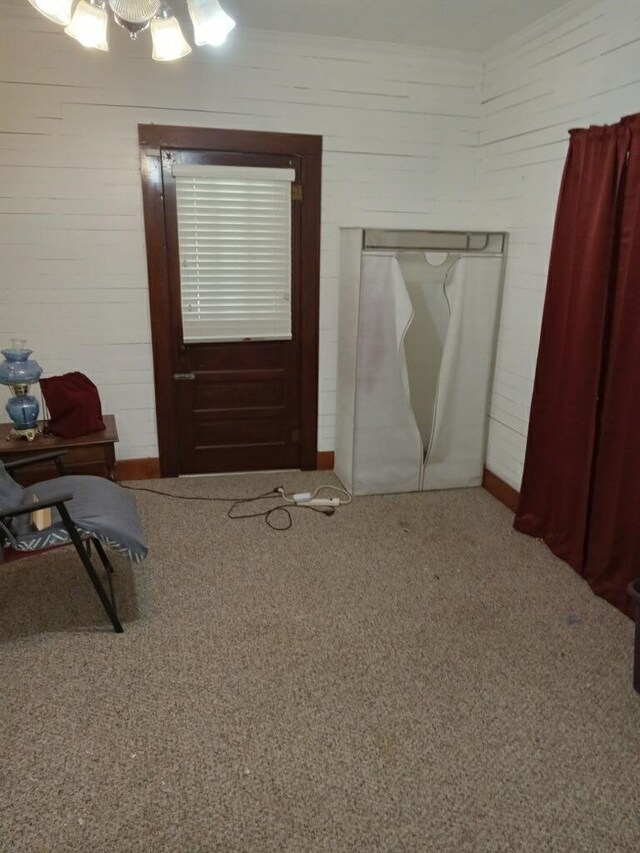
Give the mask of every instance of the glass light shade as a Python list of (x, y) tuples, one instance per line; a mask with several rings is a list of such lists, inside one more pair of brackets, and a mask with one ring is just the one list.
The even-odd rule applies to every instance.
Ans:
[(0, 384), (11, 386), (18, 385), (28, 385), (37, 381), (42, 373), (42, 369), (36, 361), (28, 358), (33, 351), (24, 347), (24, 340), (13, 340), (11, 347), (1, 351), (6, 359), (0, 365)]
[(158, 12), (160, 4), (160, 0), (108, 0), (109, 5), (116, 15), (125, 21), (135, 23), (145, 23), (155, 16)]
[(74, 0), (29, 0), (32, 6), (47, 18), (57, 24), (65, 26), (68, 25), (71, 19), (71, 11)]
[(199, 46), (206, 44), (221, 46), (235, 26), (235, 22), (222, 8), (217, 0), (188, 0), (188, 10), (194, 26), (194, 42)]
[(180, 25), (174, 16), (167, 18), (154, 19), (151, 23), (151, 32), (153, 48), (152, 59), (159, 61), (171, 61), (185, 56), (191, 52), (191, 48), (184, 38)]
[(108, 51), (107, 35), (108, 14), (104, 6), (91, 5), (87, 0), (79, 0), (69, 26), (65, 28), (65, 33), (74, 38), (84, 46)]

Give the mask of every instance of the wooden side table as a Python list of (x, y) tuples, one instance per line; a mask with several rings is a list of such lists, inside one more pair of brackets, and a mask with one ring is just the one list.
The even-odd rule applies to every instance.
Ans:
[[(17, 439), (8, 437), (12, 424), (0, 424), (0, 458), (4, 463), (24, 456), (34, 456), (40, 453), (66, 449), (67, 453), (61, 458), (68, 474), (90, 474), (105, 477), (115, 481), (117, 477), (114, 444), (119, 441), (115, 416), (106, 414), (103, 418), (106, 430), (72, 439), (66, 439), (52, 435), (39, 435), (34, 440), (29, 442), (21, 438)], [(50, 462), (46, 462), (41, 465), (33, 465), (15, 472), (22, 486), (59, 476), (54, 464)]]

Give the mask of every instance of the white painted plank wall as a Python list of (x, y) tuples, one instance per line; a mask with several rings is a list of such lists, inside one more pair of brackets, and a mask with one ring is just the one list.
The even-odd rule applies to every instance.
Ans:
[(476, 217), (476, 146), (478, 137), (481, 60), (477, 56), (349, 41), (240, 32), (222, 52), (200, 49), (178, 64), (152, 63), (146, 35), (135, 45), (118, 28), (112, 28), (110, 53), (88, 52), (36, 13), (25, 4), (3, 12), (0, 33), (0, 342), (14, 335), (27, 337), (48, 375), (79, 368), (98, 384), (105, 410), (117, 414), (121, 439), (117, 454), (123, 458), (157, 455), (146, 267), (136, 124), (155, 123), (321, 134), (324, 138), (321, 291), (319, 450), (334, 449), (339, 227), (472, 228)]
[(520, 486), (550, 247), (558, 191), (571, 127), (614, 122), (624, 115), (640, 110), (640, 7), (635, 0), (602, 0), (592, 3), (572, 3), (494, 47), (486, 57), (482, 94), (482, 114), (479, 144), (479, 199), (484, 210), (483, 227), (511, 232), (491, 410), (487, 466), (515, 488)]

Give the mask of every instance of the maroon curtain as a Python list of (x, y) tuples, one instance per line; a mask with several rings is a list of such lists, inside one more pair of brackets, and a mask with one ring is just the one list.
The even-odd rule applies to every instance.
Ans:
[(621, 198), (616, 280), (601, 396), (597, 443), (594, 464), (591, 507), (584, 574), (593, 590), (630, 616), (634, 617), (634, 606), (626, 592), (627, 585), (640, 574), (640, 114), (622, 120), (620, 138), (628, 163)]
[(521, 493), (514, 526), (521, 531), (543, 539), (554, 553), (569, 563), (583, 574), (590, 503), (599, 396), (608, 319), (615, 285), (617, 215), (625, 157), (624, 146), (620, 144), (621, 129), (618, 125), (571, 131), (569, 149), (558, 202), (533, 395)]

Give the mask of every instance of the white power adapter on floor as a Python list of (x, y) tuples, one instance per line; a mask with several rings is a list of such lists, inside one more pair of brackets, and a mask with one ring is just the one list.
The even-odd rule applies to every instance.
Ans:
[[(281, 487), (278, 490), (285, 501), (299, 505), (321, 507), (331, 507), (335, 508), (351, 502), (351, 495), (345, 490), (332, 485), (320, 486), (315, 492), (304, 492), (294, 493), (289, 498)], [(332, 489), (342, 493), (345, 496), (342, 500), (340, 497), (316, 497), (317, 493), (322, 489)]]
[(336, 497), (326, 498), (314, 498), (310, 492), (304, 492), (302, 493), (296, 493), (292, 495), (292, 500), (298, 504), (303, 504), (311, 506), (330, 506), (335, 507), (340, 506), (341, 502), (340, 498)]

